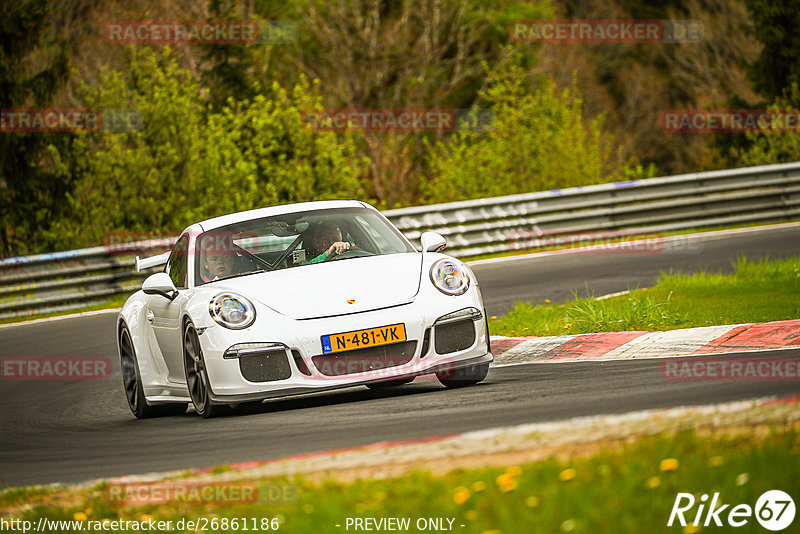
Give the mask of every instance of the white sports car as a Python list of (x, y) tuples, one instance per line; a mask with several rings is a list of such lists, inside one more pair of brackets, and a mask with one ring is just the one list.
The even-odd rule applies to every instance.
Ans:
[(138, 270), (164, 264), (164, 270), (145, 279), (141, 290), (130, 296), (119, 314), (116, 329), (124, 389), (131, 411), (139, 418), (185, 412), (189, 402), (204, 417), (213, 417), (229, 406), (253, 403), (272, 397), (308, 393), (362, 384), (376, 388), (408, 383), (419, 375), (433, 373), (447, 387), (470, 385), (485, 379), (492, 358), (486, 317), (477, 280), (465, 263), (439, 252), (446, 246), (443, 236), (429, 231), (421, 235), (421, 253), (378, 210), (360, 201), (323, 201), (265, 208), (222, 216), (191, 225), (181, 234), (171, 252), (136, 261)]

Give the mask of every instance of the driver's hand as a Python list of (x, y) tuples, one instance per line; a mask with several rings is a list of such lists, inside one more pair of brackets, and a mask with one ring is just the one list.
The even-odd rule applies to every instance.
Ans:
[(341, 242), (336, 242), (331, 245), (326, 252), (326, 256), (329, 257), (334, 254), (337, 255), (345, 251), (350, 249), (350, 244), (347, 242), (343, 242), (339, 241)]

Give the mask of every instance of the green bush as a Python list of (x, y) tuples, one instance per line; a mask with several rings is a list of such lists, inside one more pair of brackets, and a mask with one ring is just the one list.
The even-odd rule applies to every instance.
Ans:
[(473, 122), (473, 127), (461, 130), (448, 139), (428, 146), (432, 179), (422, 187), (427, 200), (431, 202), (441, 202), (546, 190), (626, 179), (650, 177), (654, 171), (653, 167), (644, 168), (622, 160), (611, 139), (602, 133), (602, 118), (586, 121), (583, 115), (583, 103), (577, 88), (559, 91), (553, 82), (546, 79), (532, 82), (517, 58), (512, 58), (489, 76), (488, 88), (479, 94), (491, 112), (491, 123), (485, 128)]
[(147, 49), (131, 51), (127, 73), (104, 69), (99, 87), (85, 88), (87, 106), (105, 109), (131, 108), (141, 114), (141, 130), (117, 134), (106, 130), (83, 135), (76, 144), (79, 156), (74, 171), (78, 176), (75, 191), (70, 200), (75, 214), (56, 229), (62, 248), (101, 243), (106, 233), (116, 231), (174, 233), (197, 220), (227, 213), (288, 202), (363, 196), (360, 179), (367, 162), (357, 156), (353, 139), (343, 134), (316, 131), (302, 126), (302, 111), (323, 108), (315, 87), (302, 77), (290, 90), (274, 84), (252, 100), (230, 101), (218, 112), (212, 112), (207, 93), (189, 72), (179, 68), (172, 52), (167, 48), (156, 54)]
[[(738, 166), (747, 166), (793, 162), (800, 160), (800, 137), (796, 131), (781, 131), (777, 126), (777, 120), (772, 129), (764, 132), (749, 132), (744, 134), (747, 141), (746, 146), (734, 149), (733, 160)], [(786, 127), (785, 118), (787, 113), (796, 113), (796, 102), (800, 102), (800, 92), (795, 84), (789, 92), (789, 98), (778, 98), (767, 109), (778, 117), (782, 117)]]

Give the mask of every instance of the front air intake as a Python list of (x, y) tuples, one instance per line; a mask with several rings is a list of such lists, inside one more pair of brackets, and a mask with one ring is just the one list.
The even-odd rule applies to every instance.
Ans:
[(251, 352), (239, 357), (239, 364), (242, 375), (245, 379), (251, 382), (268, 382), (287, 379), (291, 377), (291, 370), (285, 350), (271, 350), (259, 352)]
[(434, 329), (434, 346), (437, 354), (447, 354), (467, 349), (471, 347), (475, 342), (476, 337), (475, 322), (471, 319), (462, 319), (464, 320), (455, 321), (444, 324), (436, 325)]

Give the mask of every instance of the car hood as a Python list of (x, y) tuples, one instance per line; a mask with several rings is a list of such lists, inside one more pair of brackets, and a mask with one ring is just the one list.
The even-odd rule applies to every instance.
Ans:
[(412, 302), (419, 291), (423, 255), (418, 253), (404, 253), (370, 257), (358, 257), (245, 276), (224, 281), (219, 284), (219, 290), (229, 289), (257, 301), (281, 314), (297, 319), (307, 319), (363, 312)]

